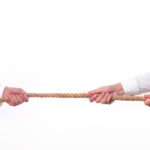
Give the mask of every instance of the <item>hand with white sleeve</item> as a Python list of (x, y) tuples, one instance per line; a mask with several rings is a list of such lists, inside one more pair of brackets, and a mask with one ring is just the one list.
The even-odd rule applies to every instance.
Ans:
[[(149, 92), (150, 92), (150, 73), (145, 73), (147, 74), (142, 74), (133, 78), (130, 78), (123, 81), (119, 83), (112, 85), (104, 86), (97, 89), (89, 92), (89, 94), (91, 94), (90, 100), (91, 102), (96, 101), (98, 103), (106, 104), (110, 104), (113, 102), (112, 98), (113, 96), (122, 95), (135, 95), (144, 93)], [(145, 95), (146, 100), (145, 103), (146, 105), (150, 106), (150, 95)]]

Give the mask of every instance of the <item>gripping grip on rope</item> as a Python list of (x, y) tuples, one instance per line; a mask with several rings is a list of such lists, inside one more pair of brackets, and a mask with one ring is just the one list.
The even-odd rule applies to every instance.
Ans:
[[(90, 98), (91, 96), (90, 94), (86, 93), (29, 93), (27, 94), (29, 98), (52, 98), (52, 97), (55, 98)], [(113, 100), (117, 100), (132, 101), (145, 101), (146, 99), (145, 97), (139, 96), (131, 96), (126, 95), (122, 96), (113, 96), (112, 100), (113, 98)], [(9, 102), (10, 100), (6, 98), (2, 98), (1, 97), (0, 102)]]

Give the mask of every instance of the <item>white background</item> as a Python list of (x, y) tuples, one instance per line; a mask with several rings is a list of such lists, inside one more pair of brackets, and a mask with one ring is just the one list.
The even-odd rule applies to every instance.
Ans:
[[(12, 0), (0, 0), (0, 83), (12, 87), (20, 87), (29, 92), (86, 92), (104, 85), (115, 83), (130, 77), (149, 71), (150, 63), (150, 2), (145, 0), (62, 0)], [(7, 150), (29, 150), (33, 149), (40, 150), (105, 150), (111, 149), (120, 150), (134, 150), (149, 150), (150, 132), (150, 108), (144, 105), (143, 102), (123, 102), (117, 101), (111, 105), (106, 105), (90, 103), (88, 99), (40, 99), (32, 98), (29, 102), (13, 108), (5, 103), (0, 109), (0, 149)]]

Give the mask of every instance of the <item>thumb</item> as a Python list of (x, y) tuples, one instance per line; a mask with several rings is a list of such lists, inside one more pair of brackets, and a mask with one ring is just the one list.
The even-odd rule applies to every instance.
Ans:
[(145, 98), (150, 98), (150, 95), (144, 95)]
[(144, 101), (145, 105), (146, 105), (150, 106), (150, 99), (147, 99)]
[(103, 92), (103, 89), (101, 88), (100, 88), (93, 90), (88, 92), (88, 93), (93, 95), (94, 94), (99, 94)]

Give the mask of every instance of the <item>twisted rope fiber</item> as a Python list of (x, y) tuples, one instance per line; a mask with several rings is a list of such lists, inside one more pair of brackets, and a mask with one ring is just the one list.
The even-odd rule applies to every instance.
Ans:
[[(33, 98), (37, 97), (38, 98), (90, 98), (91, 96), (90, 94), (86, 93), (28, 93), (28, 95), (27, 93), (28, 97)], [(131, 96), (126, 95), (122, 96), (113, 96), (112, 100), (113, 99), (114, 100), (118, 100), (133, 101), (144, 101), (147, 100), (143, 97), (141, 96)], [(1, 102), (9, 102), (10, 100), (5, 98), (1, 98), (0, 101)]]

